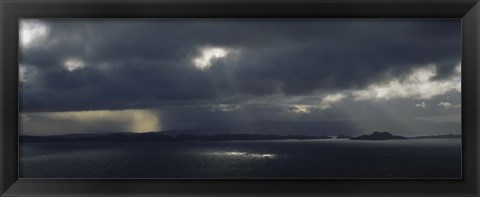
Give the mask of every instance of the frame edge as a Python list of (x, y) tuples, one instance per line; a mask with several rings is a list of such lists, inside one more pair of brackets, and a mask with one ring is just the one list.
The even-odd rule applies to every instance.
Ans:
[[(7, 153), (8, 147), (13, 142), (7, 142), (6, 131), (12, 128), (7, 128), (4, 124), (7, 120), (5, 109), (4, 107), (8, 107), (5, 97), (10, 97), (7, 90), (8, 82), (11, 82), (13, 77), (5, 74), (6, 66), (13, 62), (7, 62), (5, 56), (9, 56), (10, 52), (4, 51), (6, 42), (13, 43), (5, 38), (15, 38), (16, 36), (11, 37), (12, 35), (8, 36), (4, 29), (6, 17), (4, 15), (8, 14), (4, 8), (4, 0), (0, 0), (0, 29), (2, 30), (0, 33), (0, 42), (1, 46), (0, 51), (2, 51), (0, 55), (0, 108), (0, 196), (7, 195), (20, 195), (8, 188), (13, 189), (14, 186), (21, 186), (22, 181), (18, 181), (18, 177), (11, 177), (11, 172), (8, 172), (5, 162), (10, 162), (8, 157), (10, 153)], [(473, 61), (476, 66), (471, 75), (476, 76), (472, 79), (475, 81), (475, 87), (477, 91), (473, 92), (475, 101), (475, 117), (477, 120), (474, 125), (476, 134), (472, 139), (477, 141), (477, 150), (475, 154), (476, 158), (471, 158), (476, 161), (476, 164), (480, 164), (480, 155), (479, 146), (480, 139), (478, 119), (480, 111), (480, 107), (478, 99), (480, 98), (480, 93), (478, 92), (480, 71), (479, 67), (480, 63), (479, 57), (480, 43), (479, 35), (480, 31), (480, 3), (477, 2), (474, 6), (463, 18), (468, 22), (472, 22), (474, 25), (470, 27), (477, 33), (471, 39), (475, 41), (468, 43), (463, 43), (467, 48), (473, 49), (474, 54), (469, 54), (468, 58), (473, 58)], [(431, 195), (434, 196), (475, 196), (480, 194), (480, 175), (477, 174), (480, 172), (478, 165), (475, 168), (476, 173), (475, 184), (471, 189), (475, 189), (474, 193), (460, 195)], [(361, 195), (355, 195), (358, 196), (389, 196), (387, 195), (374, 195), (365, 194)], [(343, 196), (350, 196), (348, 195), (331, 195), (325, 194), (325, 196), (334, 196), (338, 197)], [(302, 194), (305, 196), (317, 196), (315, 195), (308, 195)], [(285, 194), (285, 196), (292, 196), (294, 195)], [(264, 195), (251, 195), (254, 196), (266, 196)], [(395, 195), (399, 197), (404, 195)], [(191, 196), (189, 195), (180, 195), (183, 196)], [(209, 197), (213, 195), (205, 195)], [(248, 196), (246, 195), (238, 195), (241, 196)], [(415, 196), (422, 196), (420, 195), (412, 195)]]
[[(471, 143), (476, 145), (475, 150), (465, 150), (473, 152), (467, 152), (467, 156), (463, 162), (469, 165), (463, 165), (470, 173), (466, 178), (471, 189), (475, 195), (480, 195), (480, 143), (480, 126), (479, 122), (480, 112), (480, 92), (479, 90), (480, 82), (479, 78), (480, 74), (480, 9), (480, 4), (478, 1), (465, 15), (462, 19), (462, 73), (465, 72), (462, 78), (462, 103), (462, 117), (466, 114), (471, 115), (466, 118), (461, 118), (465, 121), (463, 128), (467, 127), (467, 130), (472, 130), (469, 134), (469, 138), (463, 138), (464, 143)], [(468, 37), (468, 41), (464, 40)], [(477, 177), (469, 177), (474, 175)], [(473, 163), (473, 166), (468, 166)]]

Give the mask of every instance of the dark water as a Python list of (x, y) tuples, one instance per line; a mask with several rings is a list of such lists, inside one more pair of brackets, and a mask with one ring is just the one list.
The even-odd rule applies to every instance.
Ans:
[(25, 178), (461, 178), (461, 139), (412, 139), (410, 140), (373, 141), (327, 140), (240, 141), (222, 142), (197, 142), (107, 143), (103, 142), (89, 143), (26, 143), (20, 145), (20, 177)]

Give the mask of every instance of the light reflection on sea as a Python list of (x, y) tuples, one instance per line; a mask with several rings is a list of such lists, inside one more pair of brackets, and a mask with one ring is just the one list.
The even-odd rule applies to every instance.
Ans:
[(216, 152), (208, 153), (216, 156), (229, 157), (238, 158), (257, 159), (273, 159), (279, 157), (277, 156), (279, 155), (270, 153), (271, 154), (265, 153), (260, 153), (244, 152), (232, 151), (229, 151), (225, 152)]

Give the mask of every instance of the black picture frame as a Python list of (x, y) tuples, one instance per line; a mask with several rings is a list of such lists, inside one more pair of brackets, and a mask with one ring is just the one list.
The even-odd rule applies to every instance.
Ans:
[[(244, 0), (238, 1), (228, 0), (64, 0), (0, 0), (1, 59), (0, 78), (0, 196), (7, 196), (228, 196), (446, 196), (479, 196), (480, 170), (479, 100), (480, 50), (480, 4), (478, 0), (303, 0)], [(268, 179), (194, 180), (165, 179), (161, 180), (149, 179), (19, 179), (17, 171), (18, 167), (18, 46), (18, 19), (23, 18), (166, 18), (188, 18), (298, 18), (356, 18), (360, 17), (373, 18), (381, 17), (390, 18), (462, 18), (462, 146), (463, 152), (462, 179), (397, 179), (290, 179), (274, 180)]]

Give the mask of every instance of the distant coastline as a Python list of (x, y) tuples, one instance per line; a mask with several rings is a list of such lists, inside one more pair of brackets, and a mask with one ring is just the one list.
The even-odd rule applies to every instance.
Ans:
[(193, 141), (201, 141), (205, 142), (214, 141), (234, 141), (257, 140), (300, 140), (323, 139), (336, 139), (363, 140), (389, 140), (412, 139), (438, 139), (461, 138), (461, 135), (448, 134), (446, 135), (435, 135), (425, 136), (407, 137), (394, 135), (388, 132), (380, 132), (376, 131), (369, 135), (362, 135), (354, 137), (350, 136), (340, 135), (335, 137), (324, 135), (320, 136), (302, 135), (273, 135), (251, 134), (226, 134), (204, 135), (181, 134), (174, 136), (162, 134), (161, 132), (137, 133), (123, 133), (101, 134), (76, 134), (66, 135), (44, 136), (28, 136), (24, 135), (19, 137), (19, 142), (24, 143), (60, 142), (170, 142)]
[(350, 140), (394, 140), (403, 139), (407, 139), (407, 137), (394, 135), (388, 132), (380, 132), (376, 131), (369, 135), (363, 135), (356, 137), (350, 138)]

